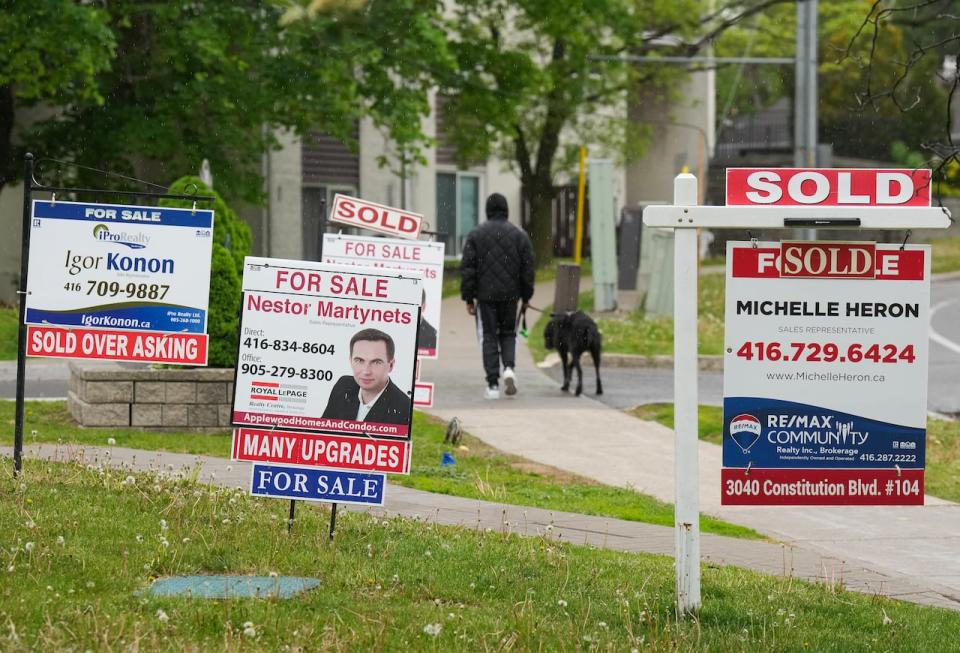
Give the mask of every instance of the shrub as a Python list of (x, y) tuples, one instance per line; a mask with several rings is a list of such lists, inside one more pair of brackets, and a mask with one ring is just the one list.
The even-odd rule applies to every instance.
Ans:
[[(249, 228), (223, 200), (216, 192), (205, 185), (198, 177), (186, 176), (174, 182), (169, 189), (169, 194), (186, 194), (211, 195), (215, 197), (212, 208), (209, 203), (198, 203), (198, 208), (214, 209), (214, 227), (207, 327), (209, 338), (208, 366), (213, 367), (234, 367), (236, 360), (241, 284), (244, 257), (250, 254), (252, 238)], [(185, 200), (163, 200), (161, 206), (191, 208), (192, 202)]]

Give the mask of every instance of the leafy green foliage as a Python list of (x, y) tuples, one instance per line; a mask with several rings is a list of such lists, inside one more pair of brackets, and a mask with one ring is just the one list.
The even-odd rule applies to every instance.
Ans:
[[(876, 42), (863, 36), (854, 38), (871, 9), (872, 0), (833, 0), (819, 3), (818, 54), (818, 106), (821, 141), (832, 143), (837, 154), (886, 159), (889, 143), (900, 138), (916, 147), (933, 137), (945, 121), (945, 92), (937, 82), (935, 58), (926, 58), (907, 67), (910, 47), (903, 29), (892, 21), (880, 22)], [(726, 110), (731, 117), (764, 109), (783, 97), (792, 98), (794, 93), (794, 69), (792, 65), (722, 66), (717, 73), (717, 94), (721, 114)], [(794, 56), (796, 41), (796, 8), (794, 2), (771, 7), (723, 33), (716, 43), (717, 56)]]
[[(234, 367), (236, 359), (243, 259), (251, 253), (251, 230), (223, 200), (219, 194), (205, 185), (198, 177), (186, 176), (175, 181), (170, 187), (169, 194), (214, 196), (213, 206), (198, 204), (198, 208), (212, 208), (214, 212), (214, 223), (207, 331), (209, 338), (208, 365), (212, 367)], [(190, 208), (193, 202), (185, 200), (162, 200), (161, 205), (166, 206)]]
[[(331, 3), (308, 20), (281, 22), (287, 8), (283, 3), (224, 0), (149, 2), (114, 0), (95, 13), (108, 28), (105, 37), (117, 47), (100, 67), (87, 67), (94, 82), (90, 97), (62, 103), (62, 112), (36, 124), (22, 135), (26, 146), (41, 154), (136, 176), (169, 181), (209, 160), (221, 192), (227, 199), (262, 200), (261, 154), (277, 144), (273, 132), (280, 128), (300, 133), (317, 129), (348, 142), (355, 121), (367, 115), (412, 157), (426, 140), (420, 129), (420, 118), (428, 112), (429, 68), (444, 67), (444, 34), (436, 24), (437, 0), (372, 0), (358, 10), (353, 3)], [(59, 180), (97, 188), (115, 182), (79, 169)], [(77, 48), (84, 34), (58, 34), (66, 49)], [(23, 3), (22, 13), (35, 22), (45, 18), (31, 3)], [(76, 3), (45, 0), (39, 6)]]

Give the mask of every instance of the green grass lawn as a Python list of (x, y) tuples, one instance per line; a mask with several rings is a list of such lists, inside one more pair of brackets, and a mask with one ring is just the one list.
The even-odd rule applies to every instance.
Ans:
[[(445, 261), (442, 296), (445, 298), (459, 295), (460, 287), (459, 260), (452, 260)], [(571, 258), (559, 258), (552, 260), (546, 267), (539, 267), (536, 271), (535, 281), (538, 283), (555, 279), (557, 266), (560, 263), (573, 263)], [(589, 258), (581, 261), (581, 278), (589, 278), (592, 273), (592, 266)]]
[[(928, 419), (928, 429), (926, 447), (926, 460), (925, 493), (944, 499), (960, 503), (960, 422), (936, 419)], [(722, 443), (723, 418), (721, 407), (701, 405), (699, 409), (699, 439), (718, 444)], [(642, 405), (627, 412), (642, 419), (658, 422), (673, 429), (674, 417), (674, 404), (664, 403)]]
[[(244, 493), (126, 472), (28, 460), (22, 477), (0, 476), (0, 612), (3, 616), (0, 649), (10, 652), (45, 650), (283, 651), (638, 650), (661, 651), (943, 651), (956, 644), (960, 614), (737, 569), (704, 564), (702, 582), (703, 607), (696, 618), (677, 621), (674, 615), (674, 571), (671, 557), (625, 553), (560, 543), (549, 537), (528, 537), (435, 525), (421, 520), (381, 519), (362, 513), (340, 513), (335, 543), (327, 544), (325, 508), (302, 506), (292, 536), (285, 529), (287, 502), (247, 497)], [(157, 577), (190, 574), (274, 575), (320, 577), (322, 587), (293, 600), (156, 598), (142, 592)]]
[(0, 360), (12, 360), (16, 359), (17, 353), (18, 331), (18, 309), (7, 307), (0, 307)]
[[(468, 435), (463, 440), (466, 451), (442, 445), (446, 425), (418, 411), (414, 417), (413, 457), (410, 476), (391, 476), (392, 483), (439, 493), (570, 512), (598, 515), (670, 526), (674, 523), (673, 506), (625, 488), (611, 487), (501, 452)], [(25, 416), (25, 442), (64, 442), (105, 447), (111, 440), (116, 446), (226, 457), (230, 455), (230, 434), (159, 433), (127, 428), (81, 428), (76, 426), (66, 411), (64, 402), (27, 402)], [(704, 516), (701, 522), (702, 531), (737, 537), (754, 538), (763, 537), (753, 530)], [(0, 444), (12, 444), (13, 402), (4, 401), (0, 403), (0, 424), (6, 424)], [(457, 462), (453, 467), (440, 467), (443, 451), (452, 452)]]
[(932, 249), (932, 272), (936, 273), (951, 272), (960, 270), (960, 237), (950, 237), (937, 239), (931, 241)]

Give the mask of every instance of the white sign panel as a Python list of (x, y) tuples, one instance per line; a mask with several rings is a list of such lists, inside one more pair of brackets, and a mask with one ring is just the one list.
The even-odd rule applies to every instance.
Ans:
[(930, 259), (930, 247), (805, 241), (767, 244), (728, 243), (726, 297), (724, 380), (723, 502), (729, 504), (770, 504), (825, 505), (922, 503), (927, 390)]
[(394, 271), (289, 260), (247, 257), (245, 261), (240, 339), (232, 423), (300, 431), (319, 431), (409, 439), (412, 412), (417, 333), (422, 287), (419, 277)]
[(30, 259), (25, 320), (30, 326), (29, 355), (206, 364), (206, 329), (214, 212), (206, 210), (34, 200), (30, 237)]
[(386, 238), (357, 236), (324, 233), (323, 252), (323, 262), (328, 263), (395, 269), (413, 272), (422, 276), (424, 291), (418, 345), (419, 357), (432, 359), (438, 357), (440, 328), (445, 244), (436, 242), (406, 241)]

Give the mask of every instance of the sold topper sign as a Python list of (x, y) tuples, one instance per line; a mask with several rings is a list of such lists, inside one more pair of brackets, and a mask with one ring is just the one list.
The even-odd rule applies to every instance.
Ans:
[(422, 215), (348, 196), (339, 194), (334, 196), (329, 221), (336, 222), (412, 240), (418, 240), (423, 221)]
[(840, 168), (806, 169), (775, 169), (729, 168), (727, 172), (726, 201), (727, 206), (761, 205), (776, 206), (847, 206), (914, 207), (931, 205), (931, 169), (844, 169)]

